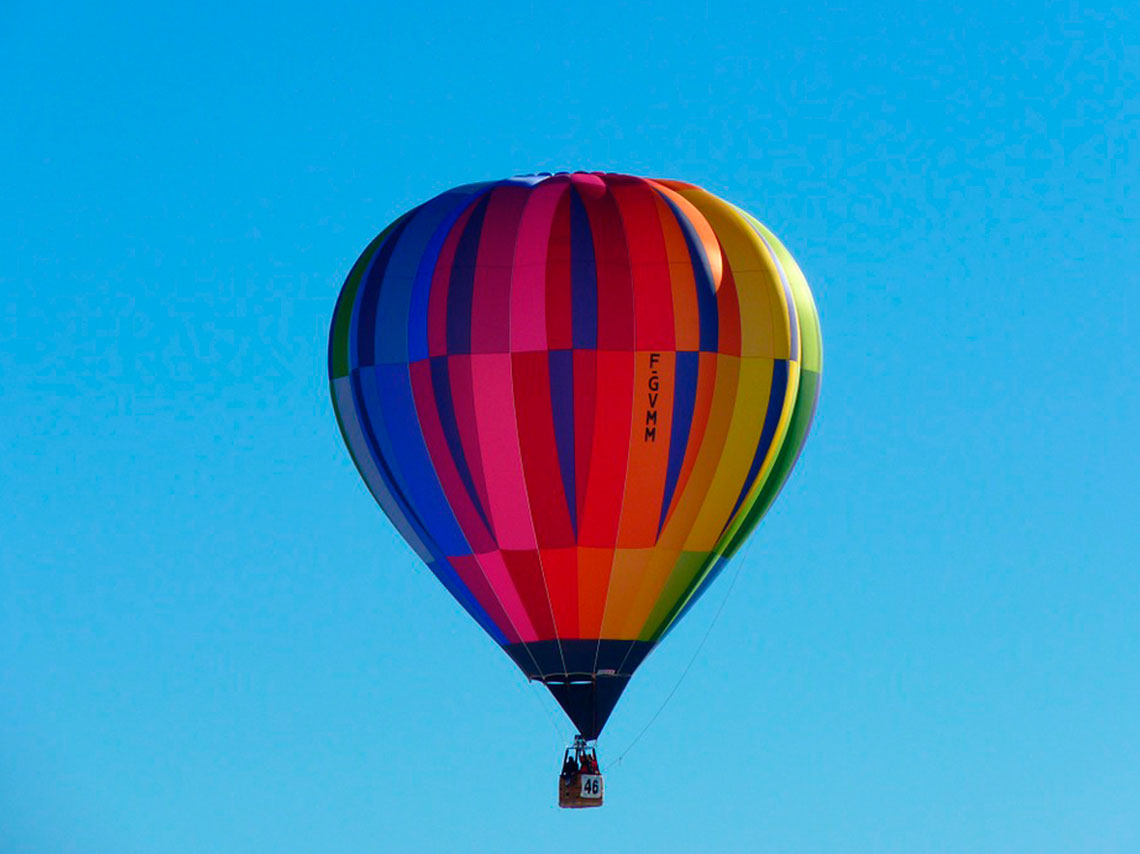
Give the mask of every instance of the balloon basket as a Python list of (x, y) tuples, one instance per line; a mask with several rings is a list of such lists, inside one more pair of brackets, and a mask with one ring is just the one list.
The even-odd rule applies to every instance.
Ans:
[(604, 779), (598, 767), (595, 749), (587, 744), (584, 738), (577, 736), (573, 746), (566, 749), (558, 786), (558, 804), (560, 808), (574, 809), (600, 807), (604, 800)]

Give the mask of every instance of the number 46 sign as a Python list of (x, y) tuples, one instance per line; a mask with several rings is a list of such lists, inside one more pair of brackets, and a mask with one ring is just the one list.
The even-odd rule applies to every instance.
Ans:
[(584, 798), (602, 798), (604, 791), (603, 779), (601, 775), (581, 774), (580, 779), (581, 787), (580, 796)]

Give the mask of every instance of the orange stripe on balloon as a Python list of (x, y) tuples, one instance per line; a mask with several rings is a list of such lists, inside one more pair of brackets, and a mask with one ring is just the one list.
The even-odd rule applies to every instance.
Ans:
[(665, 486), (671, 436), (676, 357), (675, 353), (654, 351), (636, 353), (633, 387), (633, 409), (628, 438), (629, 456), (628, 470), (633, 474), (626, 479), (617, 545), (621, 548), (644, 548), (652, 546), (656, 541)]
[(680, 550), (659, 544), (650, 553), (637, 580), (623, 594), (620, 605), (615, 604), (610, 629), (616, 632), (618, 638), (638, 638), (680, 556)]
[(585, 638), (599, 638), (603, 615), (605, 601), (614, 554), (614, 548), (579, 547), (578, 552), (579, 624), (579, 636)]
[(697, 207), (688, 199), (668, 186), (668, 182), (648, 181), (672, 202), (689, 221), (698, 237), (708, 260), (714, 289), (719, 289), (723, 273), (723, 261), (720, 244), (711, 225)]
[(655, 552), (654, 548), (620, 548), (615, 551), (607, 593), (607, 598), (600, 636), (609, 639), (635, 639), (641, 626), (629, 628), (631, 612), (639, 590), (644, 581)]
[(688, 248), (682, 231), (667, 203), (658, 195), (655, 201), (661, 227), (661, 234), (665, 246), (675, 329), (675, 346), (678, 351), (697, 351), (700, 345), (699, 315), (695, 280)]

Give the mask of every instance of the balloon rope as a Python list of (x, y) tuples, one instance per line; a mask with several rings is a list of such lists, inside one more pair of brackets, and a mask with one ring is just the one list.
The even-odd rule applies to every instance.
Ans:
[(616, 759), (606, 765), (602, 772), (607, 773), (613, 768), (620, 764), (623, 759), (646, 733), (663, 711), (678, 689), (692, 667), (708, 639), (724, 608), (735, 585), (752, 544), (750, 540), (746, 545), (745, 552), (737, 562), (732, 579), (718, 608), (704, 635), (680, 676), (657, 710), (644, 727)]
[(564, 747), (568, 741), (563, 731), (559, 726), (555, 716), (549, 707), (539, 696), (533, 689), (533, 683), (528, 681), (526, 685), (521, 687), (525, 693), (531, 696), (538, 705), (542, 708), (552, 727), (555, 733), (555, 738), (560, 748)]

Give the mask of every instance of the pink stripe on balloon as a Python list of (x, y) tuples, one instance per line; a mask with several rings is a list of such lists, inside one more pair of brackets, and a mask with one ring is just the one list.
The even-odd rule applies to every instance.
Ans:
[(574, 172), (569, 177), (583, 199), (596, 199), (602, 197), (607, 191), (607, 186), (601, 173), (590, 173)]
[(510, 306), (510, 346), (512, 351), (538, 351), (547, 349), (546, 322), (546, 268), (550, 234), (555, 213), (559, 202), (566, 192), (569, 182), (562, 177), (545, 181), (531, 191), (519, 225), (519, 238), (516, 244)]
[(501, 555), (497, 550), (489, 553), (474, 555), (503, 609), (523, 642), (535, 641), (538, 636)]
[(448, 556), (447, 561), (456, 572), (461, 580), (495, 624), (512, 644), (519, 641), (519, 633), (515, 626), (500, 602), (498, 597), (475, 555)]
[(472, 354), (471, 359), (472, 383), (479, 444), (486, 481), (488, 508), (499, 549), (535, 549), (536, 544), (523, 471), (514, 400), (510, 354)]

